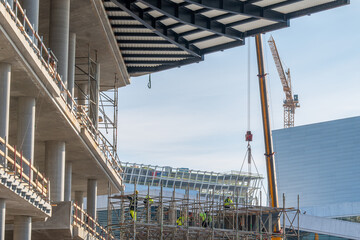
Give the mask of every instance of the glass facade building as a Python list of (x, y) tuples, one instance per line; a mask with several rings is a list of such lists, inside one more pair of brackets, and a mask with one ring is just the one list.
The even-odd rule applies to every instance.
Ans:
[(296, 127), (277, 130), (273, 130), (274, 147), (278, 188), (279, 195), (285, 192), (286, 198), (287, 206), (297, 206), (297, 195), (300, 194), (300, 208), (308, 214), (325, 217), (335, 218), (344, 220), (348, 218), (352, 221), (357, 220), (356, 216), (360, 216), (360, 178), (358, 174), (360, 171), (360, 117), (354, 117), (343, 119)]

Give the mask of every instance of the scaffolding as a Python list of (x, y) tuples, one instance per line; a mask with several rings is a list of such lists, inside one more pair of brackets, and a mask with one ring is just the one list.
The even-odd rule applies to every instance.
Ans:
[(117, 131), (118, 109), (118, 90), (116, 86), (118, 85), (118, 79), (115, 73), (114, 82), (112, 86), (106, 86), (102, 85), (101, 87), (109, 90), (102, 90), (100, 87), (100, 66), (97, 60), (97, 55), (96, 51), (91, 51), (89, 45), (87, 56), (76, 57), (75, 72), (75, 81), (77, 93), (75, 99), (79, 106), (87, 115), (94, 127), (93, 131), (100, 130), (100, 134), (104, 141), (98, 145), (102, 148), (108, 148), (105, 150), (109, 151), (114, 158), (118, 159), (116, 150), (117, 148)]
[[(175, 188), (171, 194), (164, 194), (162, 185), (158, 194), (151, 194), (149, 185), (147, 192), (141, 192), (136, 195), (136, 184), (133, 193), (127, 196), (123, 192), (119, 195), (110, 197), (109, 203), (111, 211), (116, 211), (109, 220), (107, 228), (118, 238), (123, 239), (158, 239), (162, 240), (167, 239), (246, 239), (250, 240), (255, 239), (270, 239), (278, 237), (284, 239), (299, 239), (299, 226), (293, 224), (299, 217), (299, 207), (295, 208), (285, 208), (285, 196), (283, 196), (283, 208), (278, 208), (266, 207), (259, 205), (253, 205), (246, 199), (245, 203), (241, 204), (237, 200), (230, 204), (228, 209), (224, 207), (225, 194), (221, 199), (215, 199), (213, 195), (205, 198), (201, 197), (199, 193), (195, 195), (190, 195), (189, 189), (182, 197), (175, 193)], [(129, 198), (136, 196), (137, 196), (137, 202), (135, 210), (137, 213), (133, 220), (130, 213)], [(274, 233), (275, 225), (280, 223), (280, 218), (282, 221), (282, 226), (278, 228), (283, 230)], [(285, 228), (285, 221), (290, 222), (290, 226)], [(238, 199), (235, 193), (231, 198)], [(154, 201), (152, 202), (148, 201), (149, 197)]]

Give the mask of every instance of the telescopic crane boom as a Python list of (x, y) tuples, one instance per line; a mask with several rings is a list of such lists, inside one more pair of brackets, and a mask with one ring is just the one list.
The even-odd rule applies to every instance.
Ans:
[[(269, 105), (267, 87), (267, 83), (265, 69), (263, 47), (262, 38), (262, 34), (257, 34), (255, 37), (258, 68), (259, 87), (260, 93), (261, 107), (263, 127), (265, 148), (265, 153), (267, 173), (268, 186), (269, 192), (270, 206), (275, 208), (279, 208), (278, 198), (277, 185), (275, 165), (275, 159), (273, 149), (272, 135), (271, 130)], [(274, 231), (279, 232), (281, 228), (280, 227), (280, 222), (279, 220), (275, 227)], [(282, 238), (272, 238), (275, 240), (278, 240)]]
[(274, 40), (272, 35), (268, 41), (275, 64), (282, 84), (284, 93), (286, 97), (283, 104), (284, 110), (284, 128), (294, 127), (294, 121), (295, 109), (299, 107), (300, 107), (298, 99), (298, 95), (293, 95), (292, 90), (291, 82), (290, 69), (289, 69), (285, 72), (281, 62), (279, 54)]

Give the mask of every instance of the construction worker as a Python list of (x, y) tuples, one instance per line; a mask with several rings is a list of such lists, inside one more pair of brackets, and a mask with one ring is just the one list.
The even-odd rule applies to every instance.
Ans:
[(151, 206), (154, 202), (154, 200), (148, 195), (144, 198), (143, 203), (144, 203), (146, 207)]
[(206, 213), (206, 219), (207, 227), (211, 227), (212, 225), (212, 217), (206, 210), (205, 215)]
[(178, 218), (176, 222), (178, 226), (182, 226), (185, 222), (185, 217), (181, 214), (179, 218)]
[(207, 216), (206, 212), (202, 212), (199, 214), (202, 221), (202, 222), (201, 226), (206, 228), (207, 226), (207, 221), (206, 220)]
[(135, 194), (134, 194), (126, 197), (128, 198), (130, 202), (129, 204), (130, 214), (133, 221), (136, 221), (137, 217), (137, 213), (138, 197), (138, 192), (136, 189)]
[(227, 209), (228, 209), (232, 206), (233, 202), (230, 198), (231, 197), (227, 197), (224, 201), (224, 208)]

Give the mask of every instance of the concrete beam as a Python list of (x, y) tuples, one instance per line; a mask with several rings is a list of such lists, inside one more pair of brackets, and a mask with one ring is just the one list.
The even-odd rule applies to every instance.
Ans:
[(72, 163), (70, 162), (66, 162), (65, 167), (65, 188), (64, 197), (64, 201), (71, 201), (71, 197), (72, 181)]
[(32, 221), (30, 216), (15, 216), (14, 219), (14, 225), (13, 236), (13, 240), (31, 240)]
[(4, 199), (0, 199), (0, 240), (5, 240), (5, 224), (6, 208), (6, 200)]
[[(10, 99), (10, 95), (11, 73), (11, 65), (6, 63), (0, 63), (0, 137), (4, 139), (8, 139), (9, 131), (9, 115)], [(6, 154), (7, 154), (7, 150), (4, 146), (0, 146), (0, 150)], [(3, 162), (3, 163), (5, 167), (6, 161)]]
[(97, 203), (96, 205), (97, 199), (97, 180), (95, 179), (88, 179), (87, 190), (87, 211), (88, 215), (95, 219), (96, 219), (96, 211)]
[[(30, 161), (31, 165), (35, 164), (33, 160), (34, 158), (34, 148), (35, 126), (35, 98), (31, 97), (18, 97), (18, 108), (17, 131), (17, 150), (21, 152), (26, 159)], [(24, 167), (24, 171), (29, 177), (29, 168), (26, 164)]]
[(62, 78), (65, 85), (67, 85), (68, 69), (68, 64), (69, 42), (69, 32), (70, 10), (70, 0), (50, 0), (50, 21), (49, 40), (49, 44), (50, 48), (54, 53), (58, 60), (58, 71)]
[(56, 202), (60, 202), (64, 201), (64, 196), (65, 174), (65, 142), (57, 141), (46, 141), (45, 144), (45, 166), (46, 176), (48, 176), (50, 180), (50, 200)]

